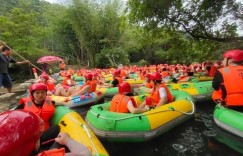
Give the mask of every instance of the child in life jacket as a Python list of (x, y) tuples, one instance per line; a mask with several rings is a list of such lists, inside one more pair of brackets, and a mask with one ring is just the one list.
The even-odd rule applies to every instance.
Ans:
[[(57, 149), (46, 150), (40, 153), (38, 152), (40, 147), (40, 137), (43, 132), (44, 128), (44, 124), (42, 119), (32, 112), (28, 111), (20, 110), (10, 110), (12, 111), (7, 111), (0, 114), (0, 122), (1, 120), (0, 129), (0, 139), (1, 143), (0, 154), (2, 156), (32, 156), (36, 155), (41, 156), (62, 156), (66, 155), (85, 156), (90, 156), (92, 155), (88, 148), (74, 140), (70, 138), (70, 136), (66, 133), (59, 133), (56, 139), (55, 137), (55, 141), (61, 145), (63, 148)], [(65, 149), (63, 147), (67, 147), (70, 152), (65, 152)]]

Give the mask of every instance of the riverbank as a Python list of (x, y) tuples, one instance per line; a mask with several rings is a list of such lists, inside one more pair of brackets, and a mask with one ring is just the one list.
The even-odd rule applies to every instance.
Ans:
[(21, 95), (23, 95), (32, 83), (33, 82), (33, 78), (22, 83), (15, 83), (13, 84), (12, 93), (8, 93), (6, 88), (0, 88), (0, 113), (10, 109), (17, 105), (19, 100), (21, 97)]

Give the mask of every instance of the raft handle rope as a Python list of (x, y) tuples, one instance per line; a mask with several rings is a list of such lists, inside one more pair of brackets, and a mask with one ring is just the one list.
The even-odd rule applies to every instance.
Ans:
[(82, 124), (70, 115), (70, 112), (68, 115), (69, 118), (81, 126), (82, 126), (89, 139), (94, 150), (96, 156), (99, 156), (99, 154), (92, 139), (92, 137), (86, 125), (84, 124)]
[[(193, 115), (195, 111), (195, 108), (193, 100), (190, 98), (180, 98), (176, 100), (178, 100), (185, 99), (189, 101), (192, 105), (192, 111), (189, 113), (174, 109), (172, 106), (170, 106), (169, 105), (168, 110), (163, 110), (150, 113), (135, 115), (121, 118), (117, 119), (114, 120), (117, 121), (128, 119), (131, 118), (139, 117), (140, 121), (143, 115), (144, 116), (160, 113), (163, 112), (171, 111), (175, 111), (179, 112), (183, 114), (189, 115)], [(97, 115), (94, 111), (90, 110), (90, 112), (96, 116), (98, 117), (96, 118), (106, 119), (110, 119), (102, 116), (103, 115), (98, 114)], [(172, 107), (173, 109), (173, 110), (169, 108), (171, 108)]]

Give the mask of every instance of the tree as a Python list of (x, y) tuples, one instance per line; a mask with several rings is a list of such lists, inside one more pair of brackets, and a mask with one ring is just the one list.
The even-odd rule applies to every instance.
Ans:
[(243, 8), (241, 3), (233, 0), (219, 0), (215, 1), (211, 0), (162, 0), (129, 0), (128, 3), (129, 11), (128, 11), (131, 22), (135, 23), (139, 26), (143, 26), (149, 29), (152, 29), (160, 27), (166, 27), (171, 29), (182, 30), (187, 34), (198, 40), (203, 39), (213, 40), (219, 42), (242, 42), (243, 36), (239, 36), (236, 32), (238, 27), (237, 23), (242, 22), (243, 12)]

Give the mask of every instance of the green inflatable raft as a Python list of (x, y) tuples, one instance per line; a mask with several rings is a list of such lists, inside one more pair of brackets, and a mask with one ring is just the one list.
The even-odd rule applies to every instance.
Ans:
[(227, 131), (238, 136), (243, 138), (243, 125), (242, 120), (243, 122), (243, 113), (241, 112), (229, 109), (219, 104), (217, 105), (216, 106), (214, 112), (214, 120), (216, 124), (217, 125)]
[[(97, 136), (104, 139), (109, 141), (126, 142), (138, 142), (147, 141), (152, 139), (166, 132), (193, 117), (195, 110), (194, 103), (191, 98), (189, 94), (183, 91), (175, 90), (171, 92), (175, 99), (175, 101), (161, 106), (155, 109), (139, 114), (124, 113), (110, 112), (110, 102), (98, 105), (92, 106), (87, 113), (86, 117), (86, 121), (89, 126)], [(139, 96), (134, 96), (135, 100), (138, 105), (144, 101), (146, 97), (144, 94)]]

